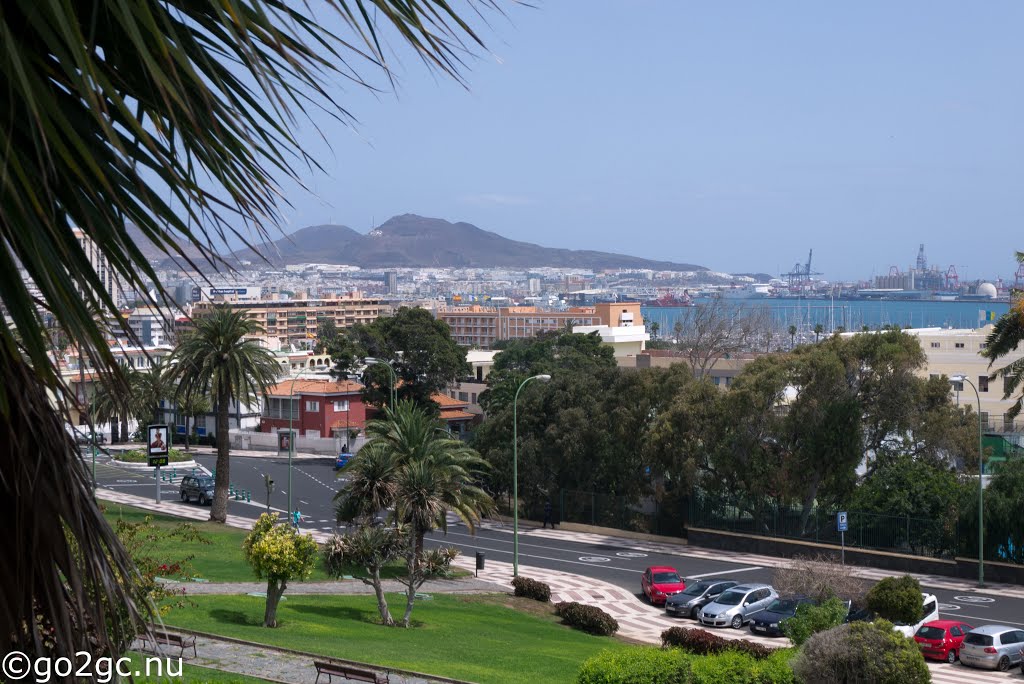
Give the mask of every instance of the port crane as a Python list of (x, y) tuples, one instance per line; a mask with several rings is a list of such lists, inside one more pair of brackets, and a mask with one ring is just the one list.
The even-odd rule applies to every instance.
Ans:
[(781, 276), (787, 278), (789, 289), (799, 289), (809, 283), (812, 276), (823, 274), (820, 272), (815, 272), (811, 270), (813, 249), (810, 249), (806, 264), (795, 263), (792, 272), (781, 274)]

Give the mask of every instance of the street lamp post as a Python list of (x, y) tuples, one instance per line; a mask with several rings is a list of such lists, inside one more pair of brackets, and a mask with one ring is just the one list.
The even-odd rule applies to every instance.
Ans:
[(292, 487), (292, 464), (294, 452), (295, 440), (293, 429), (293, 420), (295, 412), (293, 409), (293, 395), (295, 382), (299, 379), (300, 375), (295, 375), (291, 383), (289, 394), (289, 419), (288, 442), (289, 447), (288, 460), (288, 517), (291, 522), (293, 510)]
[(967, 382), (975, 392), (978, 408), (979, 458), (978, 513), (979, 517), (978, 528), (978, 587), (984, 587), (984, 555), (983, 546), (984, 534), (983, 529), (984, 525), (983, 510), (983, 432), (980, 395), (976, 386), (966, 375), (961, 374), (950, 377), (950, 383), (958, 383)]
[(550, 380), (551, 376), (547, 374), (537, 374), (526, 379), (519, 385), (514, 398), (513, 443), (513, 503), (514, 521), (513, 534), (514, 542), (513, 563), (514, 577), (518, 576), (518, 495), (517, 428), (517, 404), (519, 393), (527, 383), (533, 380), (538, 380), (545, 382)]
[(391, 363), (386, 360), (372, 357), (365, 357), (364, 362), (368, 365), (383, 365), (388, 368), (391, 377), (390, 400), (392, 415), (395, 411), (396, 397), (397, 375)]

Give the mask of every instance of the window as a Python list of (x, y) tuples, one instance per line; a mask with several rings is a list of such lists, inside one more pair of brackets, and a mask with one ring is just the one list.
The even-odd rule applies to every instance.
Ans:
[(931, 342), (930, 346), (932, 347), (930, 348), (936, 349), (941, 347), (941, 343), (937, 342)]
[(460, 392), (462, 391), (458, 392), (458, 399), (459, 401), (468, 402), (468, 393), (466, 392)]
[(965, 343), (960, 342), (956, 342), (958, 343), (955, 343), (955, 348), (960, 349), (966, 348), (965, 347)]
[(336, 412), (349, 412), (349, 400), (342, 400), (340, 401), (333, 401), (333, 410)]
[(713, 381), (714, 385), (719, 386), (721, 383), (721, 377), (719, 376), (713, 376)]
[(1010, 631), (1000, 635), (1000, 641), (1003, 646), (1018, 643), (1019, 639), (1016, 631)]
[(963, 635), (963, 633), (958, 626), (954, 626), (950, 628), (950, 635), (954, 637), (958, 637)]
[(305, 410), (309, 412), (318, 412), (320, 407), (319, 401), (305, 401)]
[(989, 392), (989, 379), (987, 375), (983, 375), (978, 377), (978, 392)]
[(297, 399), (285, 398), (270, 398), (267, 403), (266, 412), (268, 418), (275, 419), (293, 419), (298, 418), (298, 409), (299, 403)]
[(471, 393), (471, 403), (476, 404), (477, 402), (477, 397), (478, 397), (477, 393)]

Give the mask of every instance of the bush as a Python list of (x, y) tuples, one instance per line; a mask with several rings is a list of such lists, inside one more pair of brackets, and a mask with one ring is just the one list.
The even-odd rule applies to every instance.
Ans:
[(865, 592), (865, 581), (853, 575), (853, 566), (847, 566), (837, 562), (833, 555), (821, 554), (812, 557), (796, 556), (785, 566), (779, 567), (773, 573), (773, 585), (781, 595), (801, 595), (810, 597), (822, 602), (834, 597), (850, 600), (859, 604)]
[(784, 621), (780, 626), (783, 633), (792, 640), (795, 645), (799, 646), (806, 642), (813, 634), (827, 630), (843, 624), (848, 612), (846, 604), (838, 598), (832, 598), (819, 605), (802, 604), (798, 607), (795, 616)]
[(543, 602), (550, 601), (551, 590), (548, 584), (526, 577), (515, 577), (512, 581), (515, 596), (524, 597)]
[(741, 652), (758, 659), (768, 658), (774, 650), (760, 644), (746, 640), (733, 640), (720, 637), (705, 630), (679, 627), (673, 627), (662, 632), (661, 636), (662, 646), (679, 648), (695, 655), (710, 655), (723, 653), (727, 651)]
[(875, 684), (922, 684), (930, 682), (930, 673), (916, 643), (893, 629), (893, 625), (884, 619), (873, 623), (861, 622), (847, 624), (813, 635), (804, 645), (791, 665), (797, 680), (805, 684), (850, 684), (868, 682)]
[(618, 630), (619, 626), (615, 619), (599, 608), (574, 602), (560, 602), (555, 604), (555, 613), (567, 624), (575, 628), (595, 635), (610, 636)]
[(577, 684), (687, 684), (691, 682), (689, 657), (678, 651), (664, 650), (647, 647), (638, 647), (617, 651), (605, 651), (585, 661), (581, 667), (576, 680)]
[(867, 595), (867, 607), (880, 617), (898, 624), (912, 625), (920, 621), (923, 616), (923, 603), (922, 594), (919, 582), (912, 577), (905, 575), (897, 578), (893, 577), (885, 578), (873, 586)]
[(745, 653), (727, 651), (719, 654), (693, 658), (691, 662), (692, 684), (794, 684), (795, 676), (787, 661), (790, 654), (786, 653), (764, 660), (758, 660)]

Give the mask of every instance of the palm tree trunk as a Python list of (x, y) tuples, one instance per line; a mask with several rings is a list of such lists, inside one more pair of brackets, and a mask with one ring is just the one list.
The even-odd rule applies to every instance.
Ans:
[(121, 438), (122, 442), (129, 442), (128, 419), (127, 415), (122, 414), (121, 419)]
[(415, 595), (419, 586), (416, 575), (417, 561), (419, 557), (418, 552), (416, 548), (418, 540), (418, 533), (413, 524), (412, 529), (409, 550), (407, 554), (407, 585), (406, 608), (402, 622), (403, 627), (408, 628), (409, 626), (414, 605)]
[(186, 413), (185, 417), (185, 451), (188, 452), (189, 450), (189, 417)]
[(229, 466), (229, 451), (230, 447), (229, 434), (229, 408), (230, 396), (225, 386), (219, 393), (217, 400), (217, 455), (214, 497), (211, 508), (210, 521), (226, 523), (229, 484), (230, 480)]

